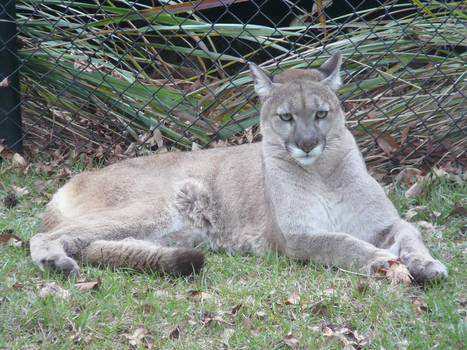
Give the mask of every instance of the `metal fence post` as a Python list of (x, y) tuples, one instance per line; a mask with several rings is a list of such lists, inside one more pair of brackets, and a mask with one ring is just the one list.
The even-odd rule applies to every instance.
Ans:
[(2, 0), (0, 3), (0, 139), (4, 139), (7, 146), (13, 151), (23, 153), (20, 96), (17, 47), (16, 46), (17, 41), (16, 38), (17, 34), (16, 29), (16, 11), (15, 0)]

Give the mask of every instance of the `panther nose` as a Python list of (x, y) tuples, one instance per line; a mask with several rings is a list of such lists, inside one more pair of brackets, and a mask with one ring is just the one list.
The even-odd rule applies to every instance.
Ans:
[(308, 153), (312, 151), (317, 145), (318, 144), (317, 140), (311, 139), (305, 139), (307, 140), (302, 140), (297, 143), (297, 146), (306, 153)]

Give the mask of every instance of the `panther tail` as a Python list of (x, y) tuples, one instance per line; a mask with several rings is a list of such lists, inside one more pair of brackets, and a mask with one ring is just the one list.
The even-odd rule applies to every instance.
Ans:
[(202, 251), (198, 249), (188, 248), (174, 248), (161, 246), (145, 241), (133, 239), (117, 241), (98, 240), (93, 242), (84, 249), (81, 253), (81, 261), (93, 264), (105, 264), (114, 267), (129, 267), (140, 270), (150, 270), (164, 273), (180, 275), (188, 275), (192, 273), (198, 273), (204, 264), (204, 255)]

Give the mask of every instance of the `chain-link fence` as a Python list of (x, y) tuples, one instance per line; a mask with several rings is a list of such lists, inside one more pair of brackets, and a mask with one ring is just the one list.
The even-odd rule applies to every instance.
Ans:
[[(23, 141), (26, 153), (33, 158), (55, 153), (92, 159), (110, 156), (124, 157), (176, 148), (187, 149), (259, 141), (257, 100), (253, 91), (246, 63), (252, 61), (273, 72), (291, 68), (304, 68), (320, 64), (338, 49), (343, 53), (343, 87), (340, 92), (349, 127), (356, 137), (370, 165), (398, 165), (447, 162), (466, 164), (465, 71), (466, 4), (461, 1), (373, 1), (327, 0), (305, 1), (223, 0), (185, 1), (121, 1), (12, 0), (2, 2), (2, 25), (12, 24), (11, 8), (16, 2), (16, 32), (3, 37), (2, 54), (18, 59), (19, 66), (1, 74), (2, 91), (20, 92), (22, 116), (21, 134), (13, 144)], [(0, 129), (11, 130), (20, 123), (11, 111), (18, 111), (19, 104), (15, 103), (1, 108)], [(14, 84), (18, 71), (20, 84)]]

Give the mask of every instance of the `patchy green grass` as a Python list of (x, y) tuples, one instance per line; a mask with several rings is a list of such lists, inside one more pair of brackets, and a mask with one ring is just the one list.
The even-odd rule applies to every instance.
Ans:
[[(115, 270), (83, 267), (82, 274), (90, 281), (99, 281), (97, 288), (81, 292), (75, 281), (42, 273), (32, 262), (26, 249), (7, 244), (0, 244), (0, 349), (74, 349), (113, 348), (196, 349), (279, 349), (283, 348), (340, 349), (347, 344), (366, 349), (463, 349), (466, 343), (466, 290), (465, 217), (451, 214), (456, 205), (466, 206), (467, 185), (440, 179), (437, 183), (427, 186), (420, 199), (405, 200), (404, 188), (396, 186), (391, 195), (396, 205), (402, 211), (421, 205), (413, 221), (424, 221), (424, 238), (433, 254), (448, 266), (450, 274), (446, 281), (435, 286), (391, 285), (385, 280), (370, 278), (312, 264), (304, 264), (273, 254), (261, 257), (208, 253), (207, 265), (199, 276), (180, 278), (133, 272), (125, 269)], [(0, 164), (0, 197), (2, 201), (9, 192), (24, 192), (16, 206), (8, 209), (0, 204), (0, 233), (10, 229), (25, 241), (35, 233), (44, 204), (59, 185), (58, 181), (47, 182), (50, 177), (30, 169), (24, 174)], [(41, 297), (40, 292), (47, 284), (55, 281), (71, 294), (67, 297), (52, 295)]]

